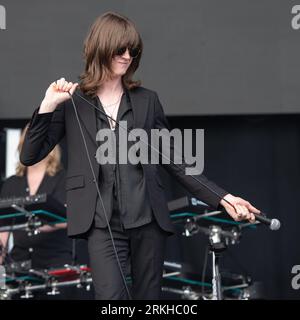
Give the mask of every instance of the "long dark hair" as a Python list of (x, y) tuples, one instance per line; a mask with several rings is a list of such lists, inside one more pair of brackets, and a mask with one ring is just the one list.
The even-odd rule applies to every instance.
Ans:
[(111, 63), (114, 54), (118, 48), (127, 47), (140, 48), (140, 53), (137, 57), (133, 59), (125, 75), (122, 76), (123, 85), (129, 90), (141, 85), (141, 81), (134, 81), (132, 78), (139, 65), (143, 49), (143, 45), (141, 37), (132, 21), (131, 21), (126, 17), (113, 12), (108, 12), (98, 17), (92, 25), (84, 42), (84, 49), (85, 69), (81, 76), (80, 89), (87, 95), (95, 96), (101, 84), (112, 77)]

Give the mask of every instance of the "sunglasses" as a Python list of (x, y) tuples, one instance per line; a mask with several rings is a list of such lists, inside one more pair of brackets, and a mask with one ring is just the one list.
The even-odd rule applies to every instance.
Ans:
[[(135, 58), (140, 54), (140, 50), (137, 46), (136, 48), (128, 48), (130, 56), (133, 58)], [(119, 48), (115, 51), (114, 55), (119, 55), (121, 56), (126, 52), (127, 48), (128, 47), (121, 47), (123, 48)]]

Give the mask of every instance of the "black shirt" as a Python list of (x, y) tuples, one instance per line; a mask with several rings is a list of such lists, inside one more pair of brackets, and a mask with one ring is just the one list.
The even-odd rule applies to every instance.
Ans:
[[(143, 169), (140, 163), (134, 165), (128, 162), (125, 164), (119, 164), (119, 132), (120, 128), (117, 124), (114, 131), (116, 139), (116, 164), (104, 164), (100, 165), (99, 176), (99, 187), (103, 201), (108, 217), (109, 222), (114, 209), (119, 211), (122, 226), (126, 229), (138, 227), (148, 223), (152, 221), (153, 217), (152, 209), (150, 203), (147, 193)], [(129, 132), (133, 127), (133, 114), (129, 94), (125, 88), (121, 99), (116, 121), (126, 121)], [(110, 130), (109, 122), (100, 100), (97, 96), (94, 101), (98, 108), (104, 112), (104, 114), (99, 111), (95, 110), (96, 116), (96, 126), (98, 131), (105, 128)], [(106, 227), (106, 222), (102, 205), (98, 196), (95, 217), (95, 227)], [(136, 142), (127, 141), (127, 150)], [(104, 142), (98, 141), (98, 147)]]
[[(31, 260), (33, 268), (40, 268), (61, 267), (72, 262), (72, 244), (71, 239), (68, 238), (66, 229), (62, 229), (51, 232), (42, 232), (36, 235), (28, 236), (26, 231), (19, 230), (13, 232), (14, 246), (8, 257), (15, 261)], [(45, 193), (50, 194), (61, 203), (65, 203), (65, 170), (61, 170), (54, 176), (45, 175), (36, 193)], [(6, 198), (8, 197), (29, 196), (29, 189), (26, 175), (22, 176), (18, 176), (14, 175), (7, 179), (3, 184), (1, 191), (1, 197)]]

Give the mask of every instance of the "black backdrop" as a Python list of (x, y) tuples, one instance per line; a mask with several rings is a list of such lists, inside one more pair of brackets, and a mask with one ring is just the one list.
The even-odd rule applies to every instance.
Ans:
[[(300, 299), (300, 291), (293, 290), (291, 286), (292, 275), (291, 270), (293, 265), (300, 264), (300, 218), (299, 201), (300, 189), (299, 185), (300, 171), (300, 130), (299, 125), (300, 115), (262, 115), (256, 116), (168, 117), (172, 128), (205, 128), (205, 174), (211, 179), (232, 193), (243, 197), (271, 216), (279, 218), (282, 222), (282, 229), (274, 233), (263, 227), (245, 232), (241, 243), (235, 247), (231, 247), (222, 264), (223, 268), (235, 272), (246, 271), (254, 280), (263, 282), (265, 289), (266, 298), (287, 299)], [(204, 251), (203, 238), (197, 235), (189, 239), (175, 236), (169, 238), (167, 254), (167, 259), (188, 262), (193, 266), (194, 270), (201, 273), (202, 269)], [(163, 172), (168, 187), (166, 192), (169, 199), (175, 198), (186, 194), (184, 190)], [(4, 127), (21, 127), (26, 121), (1, 120), (0, 129)], [(3, 174), (4, 165), (3, 160), (4, 146), (1, 142), (1, 169)]]
[[(300, 30), (293, 29), (291, 23), (293, 19), (300, 20), (291, 9), (300, 2), (296, 0), (194, 0), (185, 1), (173, 0), (112, 0), (108, 1), (90, 0), (86, 1), (66, 0), (36, 1), (0, 0), (7, 10), (7, 29), (0, 32), (0, 118), (28, 118), (32, 112), (32, 106), (38, 103), (50, 83), (62, 76), (74, 82), (83, 69), (82, 52), (82, 44), (90, 25), (98, 15), (111, 10), (116, 11), (127, 16), (135, 22), (144, 41), (145, 49), (136, 77), (142, 80), (145, 86), (159, 92), (167, 113), (171, 115), (257, 114), (300, 113), (299, 103), (300, 95), (298, 81), (300, 74)], [(21, 84), (16, 95), (16, 86)]]

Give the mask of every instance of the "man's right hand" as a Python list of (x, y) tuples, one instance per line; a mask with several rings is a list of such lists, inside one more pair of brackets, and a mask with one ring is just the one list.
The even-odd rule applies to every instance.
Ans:
[(67, 82), (64, 77), (55, 82), (51, 83), (46, 92), (43, 100), (39, 109), (39, 113), (42, 113), (53, 112), (58, 105), (63, 102), (69, 99), (70, 99), (69, 91), (72, 95), (76, 89), (78, 85), (78, 83)]

